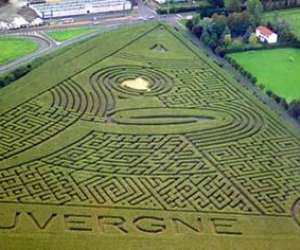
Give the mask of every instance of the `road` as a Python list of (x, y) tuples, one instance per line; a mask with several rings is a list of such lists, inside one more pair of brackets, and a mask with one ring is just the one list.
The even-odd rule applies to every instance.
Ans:
[[(45, 29), (41, 28), (41, 27), (34, 29), (19, 30), (18, 32), (13, 32), (5, 33), (4, 36), (15, 36), (29, 38), (35, 41), (39, 44), (39, 49), (33, 53), (17, 59), (9, 63), (4, 65), (0, 65), (0, 74), (11, 71), (37, 58), (41, 57), (50, 53), (57, 49), (73, 44), (100, 34), (107, 31), (120, 27), (120, 26), (134, 23), (136, 22), (131, 22), (126, 24), (119, 22), (109, 22), (105, 27), (101, 26), (94, 26), (99, 28), (94, 32), (71, 39), (64, 42), (59, 43), (53, 40), (47, 35), (46, 31), (53, 29), (53, 27), (48, 27)], [(66, 27), (62, 27), (59, 29), (63, 29)]]

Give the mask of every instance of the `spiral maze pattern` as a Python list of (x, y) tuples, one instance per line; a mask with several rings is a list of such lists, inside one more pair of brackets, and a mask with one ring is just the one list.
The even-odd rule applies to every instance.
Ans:
[[(94, 73), (92, 78), (90, 79), (90, 83), (93, 84), (103, 85), (111, 92), (115, 91), (120, 94), (127, 95), (132, 95), (157, 96), (166, 93), (171, 90), (173, 81), (171, 77), (165, 73), (153, 68), (147, 67), (138, 66), (130, 65), (122, 65), (116, 66), (108, 67), (99, 71)], [(140, 77), (145, 79), (149, 84), (150, 91), (146, 91), (129, 88), (121, 85), (123, 82), (129, 80), (133, 80)]]

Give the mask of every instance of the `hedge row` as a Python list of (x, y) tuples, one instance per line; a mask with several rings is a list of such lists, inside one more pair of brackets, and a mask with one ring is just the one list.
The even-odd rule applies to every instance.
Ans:
[(226, 54), (224, 58), (237, 70), (252, 83), (255, 85), (257, 82), (257, 78), (254, 76), (249, 72), (243, 68), (240, 64), (236, 62), (236, 60), (227, 55)]
[[(266, 94), (270, 97), (278, 104), (286, 110), (287, 110), (290, 115), (298, 121), (300, 122), (300, 101), (298, 100), (293, 100), (292, 102), (288, 103), (284, 97), (279, 96), (271, 91), (272, 90), (266, 90)], [(247, 71), (239, 64), (236, 61), (236, 60), (227, 55), (224, 56), (226, 57), (224, 57), (228, 63), (229, 63), (245, 77), (250, 80), (250, 81), (254, 86), (258, 86), (261, 90), (265, 89), (264, 85), (262, 84), (257, 85), (257, 78)]]
[(4, 87), (17, 80), (27, 74), (32, 70), (32, 66), (33, 65), (29, 64), (26, 66), (22, 66), (14, 70), (13, 71), (2, 76), (0, 76), (0, 88)]
[(170, 7), (163, 5), (165, 6), (161, 6), (155, 11), (159, 14), (163, 14), (176, 13), (188, 12), (195, 11), (200, 13), (202, 17), (207, 17), (211, 16), (215, 13), (219, 13), (220, 14), (225, 12), (225, 9), (223, 8), (217, 8), (210, 6), (209, 6), (206, 4), (200, 5), (180, 6), (181, 5), (176, 6), (175, 4), (173, 5), (170, 4)]
[(18, 67), (18, 68), (10, 72), (0, 75), (0, 88), (2, 88), (8, 85), (21, 78), (30, 72), (34, 69), (40, 66), (47, 61), (62, 53), (63, 53), (72, 47), (72, 44), (68, 46), (64, 47), (50, 54), (37, 58), (27, 65)]

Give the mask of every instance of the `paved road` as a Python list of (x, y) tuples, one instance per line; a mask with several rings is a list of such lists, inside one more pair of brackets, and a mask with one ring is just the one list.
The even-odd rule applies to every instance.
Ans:
[[(11, 30), (1, 33), (1, 35), (11, 35), (15, 36), (28, 37), (36, 41), (40, 45), (37, 51), (29, 55), (27, 55), (5, 65), (0, 66), (0, 74), (6, 72), (13, 70), (24, 64), (49, 53), (56, 49), (69, 45), (96, 35), (108, 30), (125, 25), (130, 25), (145, 21), (156, 20), (167, 20), (171, 25), (176, 25), (176, 15), (173, 14), (161, 16), (157, 15), (155, 11), (148, 6), (144, 4), (143, 0), (138, 0), (138, 7), (137, 11), (132, 11), (131, 15), (128, 13), (111, 17), (104, 16), (100, 14), (80, 16), (74, 18), (75, 23), (62, 25), (48, 25), (54, 20), (48, 20), (47, 25), (39, 27), (34, 27), (17, 30)], [(90, 25), (96, 28), (100, 27), (98, 31), (75, 38), (62, 43), (58, 43), (50, 38), (45, 32), (55, 28), (58, 29), (63, 29), (72, 26), (85, 26)], [(191, 13), (185, 13), (181, 15), (190, 14)]]
[(158, 18), (158, 16), (156, 12), (147, 5), (144, 4), (143, 0), (138, 0), (138, 8), (139, 16), (145, 18), (153, 17), (154, 18)]
[(35, 41), (39, 44), (39, 49), (33, 53), (17, 59), (7, 64), (0, 66), (0, 74), (11, 71), (19, 67), (28, 63), (37, 58), (41, 57), (50, 53), (57, 49), (73, 44), (100, 34), (107, 31), (112, 30), (121, 26), (131, 24), (136, 22), (128, 22), (124, 23), (119, 21), (116, 22), (111, 22), (107, 23), (105, 27), (95, 26), (99, 28), (94, 32), (71, 39), (64, 42), (59, 43), (51, 39), (46, 33), (49, 29), (41, 29), (41, 28), (34, 30), (35, 29), (25, 30), (14, 32), (6, 33), (5, 36), (13, 36), (24, 37), (29, 38)]

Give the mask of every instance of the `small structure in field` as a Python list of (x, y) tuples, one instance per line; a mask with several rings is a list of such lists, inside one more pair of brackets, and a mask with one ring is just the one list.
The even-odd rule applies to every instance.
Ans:
[(256, 37), (262, 42), (267, 42), (268, 44), (272, 44), (277, 43), (278, 39), (278, 35), (274, 32), (268, 28), (264, 26), (260, 26), (256, 28)]

